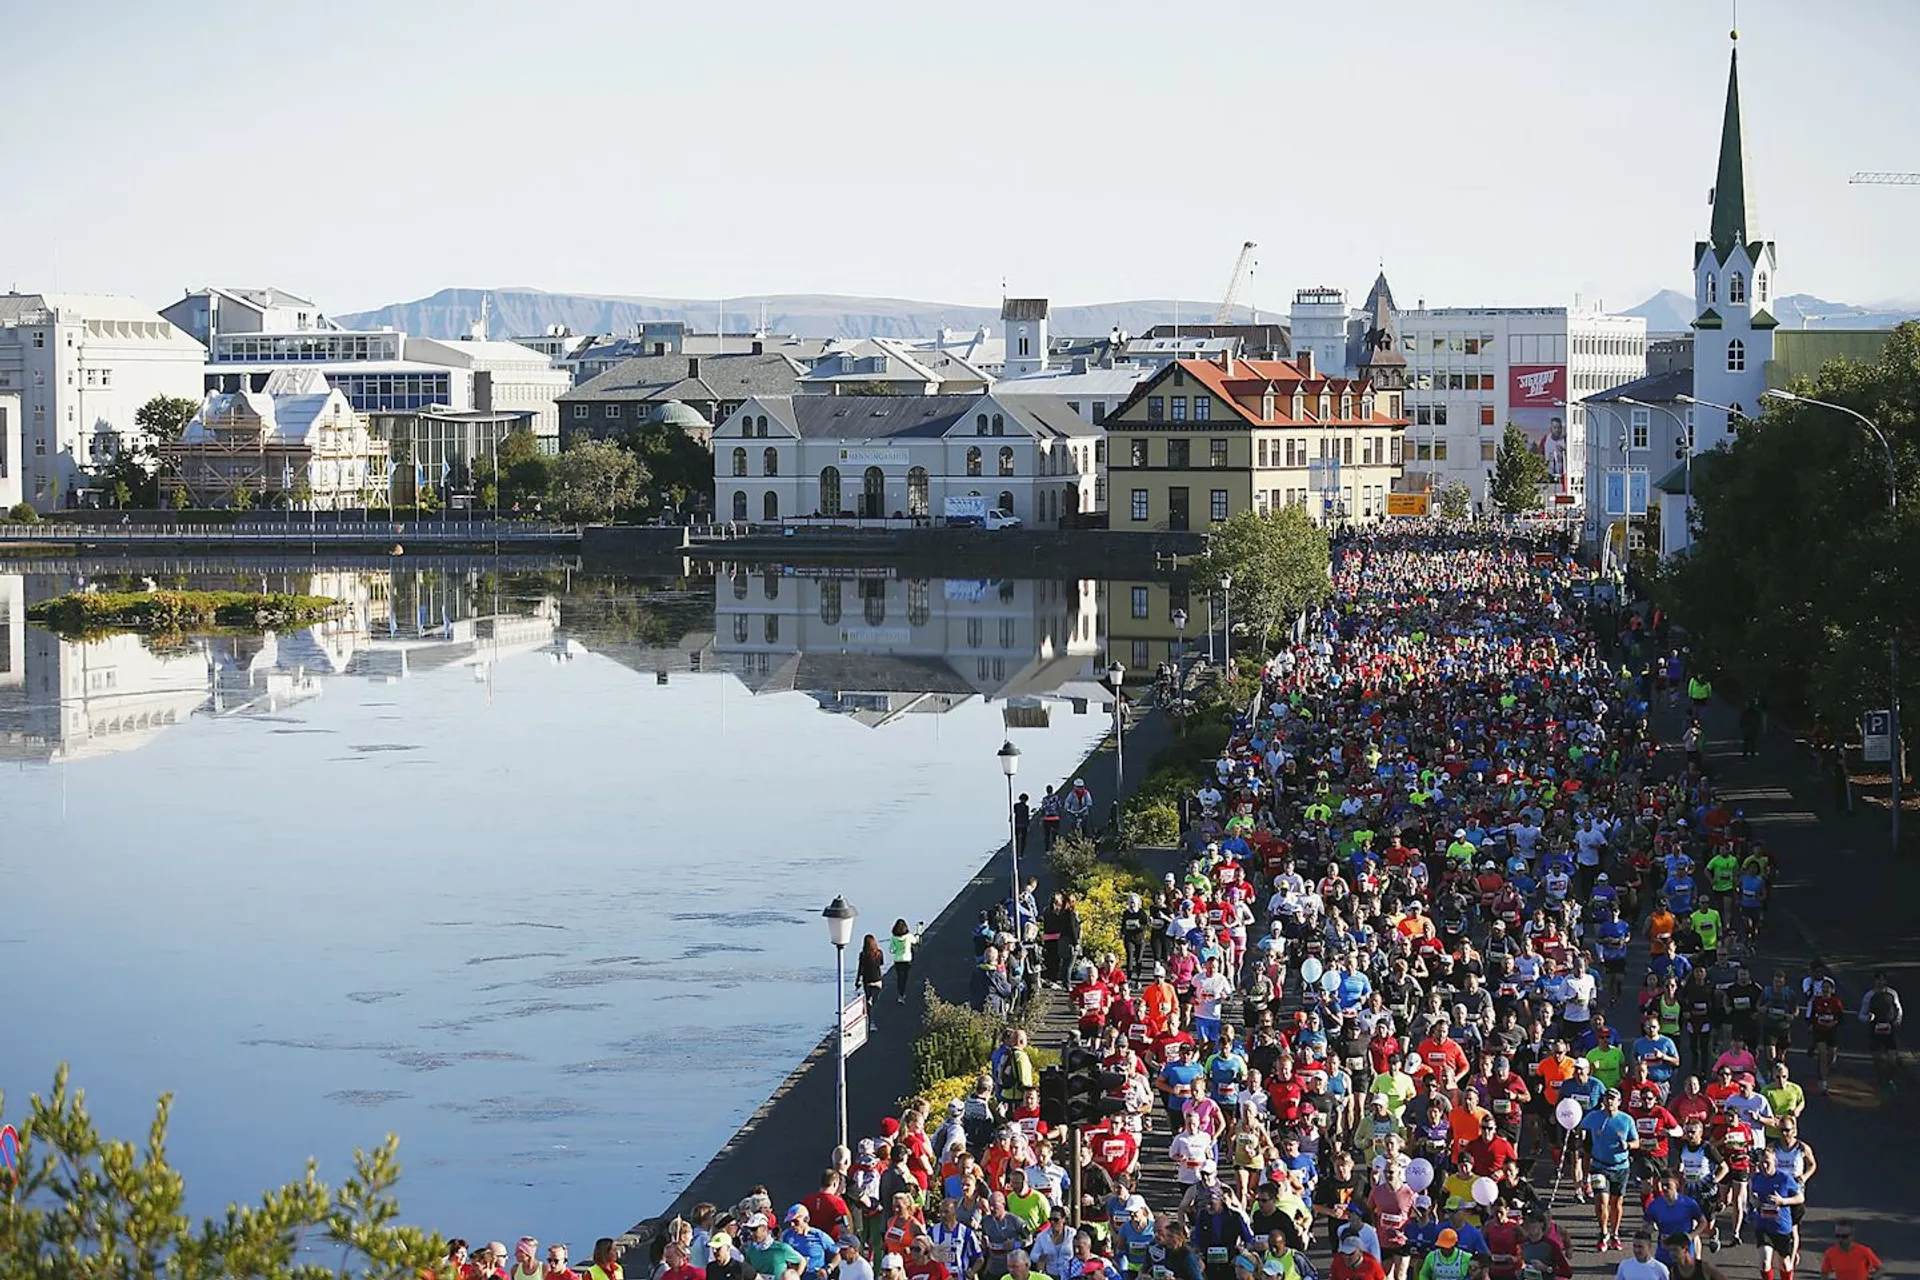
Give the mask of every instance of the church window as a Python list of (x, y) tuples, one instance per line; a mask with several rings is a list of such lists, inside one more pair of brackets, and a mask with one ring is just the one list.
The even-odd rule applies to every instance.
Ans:
[(1755, 282), (1756, 301), (1764, 305), (1769, 300), (1768, 291), (1769, 286), (1767, 274), (1764, 270), (1756, 273)]
[(1743, 341), (1735, 339), (1728, 343), (1726, 358), (1726, 370), (1730, 373), (1740, 373), (1746, 370), (1746, 353)]
[(1742, 303), (1746, 301), (1745, 278), (1742, 272), (1736, 271), (1730, 273), (1728, 280), (1728, 303)]
[(1705, 278), (1705, 291), (1704, 300), (1706, 305), (1715, 305), (1718, 300), (1717, 277), (1709, 272)]

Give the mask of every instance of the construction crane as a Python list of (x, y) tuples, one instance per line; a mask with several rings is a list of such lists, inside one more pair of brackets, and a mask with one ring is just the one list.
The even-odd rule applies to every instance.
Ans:
[(1243, 243), (1235, 263), (1229, 283), (1222, 301), (1214, 317), (1213, 323), (1217, 325), (1230, 323), (1236, 299), (1244, 279), (1251, 275), (1253, 264), (1252, 256), (1257, 247), (1256, 243), (1250, 240)]
[(1849, 185), (1920, 185), (1920, 173), (1882, 172), (1856, 172), (1849, 177)]

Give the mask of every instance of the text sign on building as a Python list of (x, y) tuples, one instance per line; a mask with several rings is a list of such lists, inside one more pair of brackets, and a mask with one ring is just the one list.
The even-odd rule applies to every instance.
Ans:
[(1606, 516), (1646, 516), (1649, 499), (1649, 475), (1643, 470), (1616, 469), (1608, 470), (1604, 478), (1604, 507)]
[(1428, 514), (1429, 506), (1428, 495), (1423, 493), (1388, 493), (1386, 497), (1386, 514), (1390, 517), (1423, 517)]
[(904, 466), (908, 460), (908, 451), (902, 448), (884, 447), (850, 447), (839, 450), (839, 462), (844, 465), (857, 466)]
[(1889, 710), (1876, 710), (1865, 713), (1862, 723), (1863, 735), (1862, 759), (1867, 762), (1890, 762), (1892, 758), (1892, 718)]
[(1522, 429), (1533, 452), (1544, 458), (1552, 484), (1565, 489), (1567, 448), (1566, 365), (1551, 365), (1515, 365), (1510, 368), (1508, 390), (1508, 421)]

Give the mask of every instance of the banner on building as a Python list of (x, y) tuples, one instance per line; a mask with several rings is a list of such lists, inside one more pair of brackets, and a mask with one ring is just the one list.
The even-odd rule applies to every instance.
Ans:
[(1649, 498), (1649, 474), (1643, 470), (1631, 470), (1616, 468), (1604, 473), (1604, 509), (1607, 516), (1641, 517), (1647, 514)]
[(840, 465), (861, 466), (905, 466), (909, 459), (907, 449), (894, 447), (849, 447), (837, 451)]
[(1553, 484), (1557, 487), (1565, 487), (1568, 444), (1567, 423), (1567, 378), (1565, 365), (1517, 365), (1510, 368), (1508, 392), (1508, 421), (1526, 433), (1530, 449), (1544, 458)]
[(1386, 514), (1390, 517), (1425, 517), (1429, 512), (1429, 496), (1425, 493), (1388, 493), (1386, 497)]

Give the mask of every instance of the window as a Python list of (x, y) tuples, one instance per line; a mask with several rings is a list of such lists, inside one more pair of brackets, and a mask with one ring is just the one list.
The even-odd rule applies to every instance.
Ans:
[(1353, 437), (1349, 436), (1343, 438), (1340, 443), (1341, 457), (1342, 464), (1346, 466), (1353, 466), (1354, 458)]
[(35, 349), (42, 349), (45, 347), (45, 335), (44, 331), (35, 331), (32, 336), (32, 344)]
[(1168, 439), (1167, 444), (1167, 466), (1171, 469), (1186, 469), (1190, 464), (1190, 441), (1183, 439)]
[(763, 450), (763, 476), (777, 476), (779, 473), (777, 449), (768, 447)]
[(1403, 463), (1403, 438), (1397, 434), (1390, 437), (1389, 441), (1390, 457), (1390, 464), (1397, 466)]
[(1210, 519), (1217, 522), (1227, 520), (1229, 512), (1229, 496), (1227, 490), (1215, 489), (1210, 492)]
[(913, 579), (907, 583), (907, 615), (910, 626), (918, 627), (926, 625), (930, 618), (930, 582), (926, 579)]
[(1015, 475), (1015, 459), (1014, 450), (1009, 446), (1001, 446), (998, 455), (998, 475), (1005, 477)]
[(732, 475), (737, 476), (745, 476), (747, 472), (747, 453), (744, 447), (737, 447), (732, 450)]
[(1094, 401), (1092, 407), (1092, 423), (1096, 425), (1102, 425), (1106, 422), (1107, 406), (1104, 401)]
[(732, 519), (736, 521), (745, 521), (747, 517), (748, 505), (746, 492), (742, 491), (734, 491), (732, 498)]
[(1023, 335), (1018, 338), (1018, 347), (1019, 355), (1024, 356), (1030, 355), (1030, 340), (1027, 336)]
[(967, 623), (966, 642), (968, 647), (977, 649), (983, 646), (984, 640), (984, 622), (978, 618), (968, 618)]
[(1480, 446), (1481, 461), (1486, 462), (1496, 462), (1497, 447), (1496, 443), (1492, 441), (1481, 441)]
[(1187, 396), (1174, 396), (1170, 398), (1171, 420), (1176, 421), (1187, 421)]
[(1630, 408), (1630, 449), (1645, 449), (1649, 447), (1650, 427), (1650, 410), (1645, 408)]
[(1209, 397), (1203, 396), (1195, 396), (1193, 404), (1193, 416), (1196, 421), (1210, 421), (1210, 410), (1211, 402)]
[(767, 522), (773, 522), (779, 520), (779, 509), (778, 496), (775, 491), (769, 490), (763, 493), (763, 510), (762, 519)]
[(1484, 404), (1479, 407), (1479, 426), (1488, 427), (1495, 425), (1495, 410), (1493, 404)]
[(1007, 514), (1014, 514), (1014, 495), (1009, 491), (1001, 491), (997, 500), (997, 510)]
[(767, 418), (763, 415), (756, 418), (756, 434), (763, 439), (767, 436), (768, 430)]
[(583, 420), (588, 418), (590, 413), (590, 406), (583, 403), (577, 403), (572, 406), (572, 417), (576, 420)]
[(610, 403), (603, 406), (603, 416), (608, 419), (617, 419), (620, 415), (620, 406), (617, 404)]
[(1209, 466), (1217, 468), (1225, 468), (1228, 464), (1228, 443), (1226, 439), (1210, 439), (1208, 444), (1209, 452)]
[(1746, 291), (1744, 274), (1738, 271), (1734, 271), (1729, 274), (1727, 285), (1727, 299), (1730, 304), (1746, 302)]
[(986, 436), (989, 430), (988, 417), (984, 414), (979, 414), (976, 418), (976, 436)]
[(1131, 492), (1130, 517), (1133, 521), (1142, 522), (1150, 519), (1149, 510), (1148, 489), (1133, 489)]
[(837, 625), (841, 620), (843, 605), (843, 588), (842, 581), (838, 579), (825, 579), (820, 582), (820, 592), (819, 615), (822, 623), (829, 626)]
[(841, 476), (837, 467), (829, 466), (821, 470), (819, 484), (819, 513), (830, 517), (838, 515), (841, 509)]
[(1726, 370), (1730, 373), (1744, 372), (1746, 368), (1746, 356), (1744, 342), (1738, 339), (1734, 339), (1729, 342), (1726, 354)]
[(1437, 440), (1433, 442), (1433, 461), (1447, 461), (1447, 442), (1444, 440)]
[(1131, 438), (1130, 443), (1130, 466), (1140, 468), (1148, 467), (1148, 440), (1144, 438)]
[(1718, 298), (1717, 277), (1711, 272), (1705, 276), (1704, 295), (1704, 302), (1709, 305), (1717, 304)]
[(1165, 403), (1163, 397), (1149, 397), (1147, 402), (1148, 412), (1148, 420), (1155, 422), (1165, 420)]
[(770, 613), (763, 616), (763, 634), (765, 642), (769, 644), (779, 643), (779, 629), (780, 616), (776, 613)]
[(910, 469), (907, 477), (908, 515), (912, 517), (927, 517), (930, 511), (929, 484), (929, 474), (924, 467), (915, 466)]
[(1756, 301), (1765, 305), (1769, 299), (1769, 285), (1767, 273), (1763, 271), (1758, 271), (1755, 277), (1755, 287)]
[(1437, 426), (1445, 426), (1448, 422), (1448, 411), (1446, 405), (1436, 405), (1433, 409), (1433, 423)]
[(1263, 438), (1256, 441), (1256, 466), (1263, 469), (1269, 466), (1269, 442)]
[(1131, 667), (1137, 671), (1145, 671), (1151, 664), (1151, 656), (1149, 642), (1145, 640), (1133, 640), (1131, 644)]
[(735, 643), (742, 644), (748, 642), (749, 628), (749, 620), (746, 614), (735, 614), (732, 620), (732, 630)]
[(992, 425), (991, 434), (994, 436), (1002, 436), (1005, 434), (1004, 429), (1004, 422), (1003, 415), (997, 413), (992, 416)]
[(976, 445), (968, 448), (966, 455), (966, 475), (970, 477), (979, 477), (982, 473), (982, 451)]
[(884, 624), (887, 614), (886, 583), (884, 579), (866, 578), (859, 581), (859, 589), (862, 600), (863, 619), (867, 625), (876, 627)]
[(1134, 586), (1131, 590), (1131, 618), (1146, 620), (1150, 615), (1150, 589), (1145, 586)]
[(1096, 504), (1104, 506), (1108, 499), (1108, 482), (1105, 476), (1096, 477), (1094, 500)]

